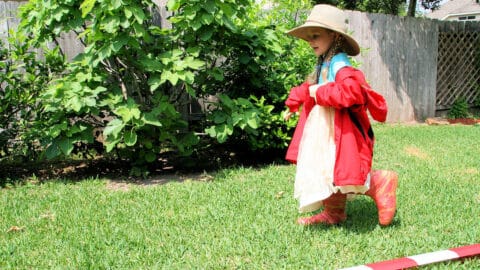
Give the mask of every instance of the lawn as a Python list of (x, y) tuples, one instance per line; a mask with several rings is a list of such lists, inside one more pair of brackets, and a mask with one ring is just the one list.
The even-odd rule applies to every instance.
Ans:
[[(208, 173), (196, 180), (173, 181), (160, 185), (141, 185), (130, 183), (112, 190), (109, 179), (86, 179), (81, 181), (53, 180), (40, 184), (32, 182), (0, 190), (0, 269), (261, 269), (335, 269), (451, 248), (480, 242), (480, 126), (375, 125), (377, 139), (374, 168), (390, 169), (399, 172), (398, 211), (392, 226), (382, 228), (377, 223), (377, 214), (373, 200), (362, 195), (347, 203), (348, 220), (340, 226), (304, 228), (294, 224), (298, 216), (297, 203), (293, 198), (294, 165), (273, 164), (258, 168), (230, 168)], [(472, 259), (429, 265), (424, 269), (480, 269), (480, 256)]]

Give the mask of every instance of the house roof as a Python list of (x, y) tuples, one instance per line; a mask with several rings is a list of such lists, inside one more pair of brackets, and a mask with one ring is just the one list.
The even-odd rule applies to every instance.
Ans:
[(480, 4), (475, 0), (451, 0), (445, 3), (446, 4), (441, 5), (439, 9), (425, 15), (426, 17), (434, 19), (443, 19), (449, 15), (456, 14), (473, 14), (480, 13)]

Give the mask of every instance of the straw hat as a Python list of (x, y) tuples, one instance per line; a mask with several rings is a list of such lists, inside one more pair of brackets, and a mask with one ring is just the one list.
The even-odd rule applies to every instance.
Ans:
[(349, 55), (354, 56), (359, 54), (360, 50), (359, 46), (356, 40), (347, 33), (347, 29), (348, 19), (346, 15), (342, 10), (330, 5), (320, 4), (314, 6), (313, 9), (304, 24), (288, 31), (287, 34), (303, 39), (307, 41), (312, 28), (322, 28), (334, 31), (342, 35), (346, 39), (345, 52)]

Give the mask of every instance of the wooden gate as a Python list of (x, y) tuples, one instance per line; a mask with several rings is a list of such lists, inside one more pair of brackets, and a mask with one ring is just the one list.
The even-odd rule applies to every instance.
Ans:
[(438, 111), (449, 109), (457, 99), (465, 99), (468, 104), (472, 105), (480, 100), (480, 28), (478, 24), (468, 23), (459, 23), (449, 22), (449, 24), (441, 24), (439, 27), (437, 77), (437, 90), (436, 107)]

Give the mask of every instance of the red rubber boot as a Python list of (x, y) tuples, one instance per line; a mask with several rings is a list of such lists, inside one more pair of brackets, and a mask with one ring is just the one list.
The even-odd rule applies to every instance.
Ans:
[(398, 183), (398, 174), (392, 171), (382, 170), (372, 171), (370, 182), (370, 188), (365, 194), (371, 197), (374, 201), (377, 207), (378, 212), (378, 216), (380, 225), (385, 226), (390, 225), (395, 215), (396, 209), (396, 191)]
[(319, 224), (333, 225), (338, 224), (346, 220), (346, 215), (345, 211), (346, 205), (346, 195), (339, 192), (333, 194), (328, 198), (323, 201), (324, 206), (324, 210), (320, 213), (316, 215), (310, 217), (300, 218), (296, 221), (300, 225), (309, 226)]

